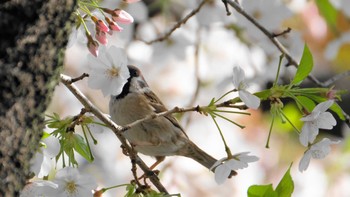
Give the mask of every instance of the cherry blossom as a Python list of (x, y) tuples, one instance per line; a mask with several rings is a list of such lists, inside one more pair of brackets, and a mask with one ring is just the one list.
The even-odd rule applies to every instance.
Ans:
[(215, 168), (215, 181), (219, 184), (221, 184), (225, 182), (225, 181), (229, 176), (232, 170), (236, 170), (241, 169), (248, 167), (248, 163), (257, 161), (259, 158), (255, 156), (248, 156), (249, 152), (241, 152), (243, 153), (234, 154), (232, 159), (227, 159), (227, 157), (221, 159), (216, 162), (211, 168), (211, 169)]
[(326, 157), (330, 152), (331, 151), (330, 146), (330, 145), (334, 144), (338, 144), (340, 142), (339, 140), (335, 141), (331, 141), (330, 139), (326, 138), (325, 138), (320, 141), (310, 146), (308, 150), (304, 153), (304, 155), (299, 164), (299, 171), (302, 172), (306, 170), (308, 168), (311, 158), (318, 159), (322, 159)]
[(331, 129), (336, 125), (336, 121), (332, 114), (330, 112), (326, 112), (327, 109), (333, 105), (334, 101), (332, 100), (328, 100), (317, 105), (310, 114), (300, 119), (300, 120), (304, 121), (304, 124), (300, 133), (299, 138), (300, 141), (303, 146), (308, 146), (308, 143), (312, 143), (315, 139), (319, 132), (319, 129)]
[[(59, 153), (59, 149), (60, 145), (59, 146), (59, 141), (57, 138), (50, 135), (50, 136), (42, 140), (45, 145), (44, 145), (40, 147), (38, 151), (35, 155), (33, 159), (31, 161), (31, 171), (35, 173), (35, 175), (39, 178), (41, 178), (48, 175), (50, 171), (54, 166), (52, 159), (53, 158)], [(47, 143), (50, 146), (46, 146)]]
[(241, 99), (249, 108), (256, 109), (260, 106), (260, 99), (256, 96), (250, 93), (246, 90), (247, 86), (245, 80), (245, 74), (244, 70), (240, 67), (239, 66), (235, 66), (233, 69), (233, 83), (234, 87), (238, 90), (239, 96)]
[(88, 175), (84, 175), (80, 174), (78, 170), (76, 168), (70, 167), (65, 167), (57, 172), (55, 179), (52, 181), (58, 185), (55, 196), (60, 197), (87, 196), (85, 197), (92, 196), (92, 189), (96, 189), (97, 185), (92, 176)]
[(113, 95), (117, 95), (121, 93), (123, 87), (130, 75), (127, 66), (127, 58), (125, 53), (122, 48), (118, 48), (114, 46), (112, 46), (106, 50), (103, 47), (100, 54), (97, 58), (89, 54), (88, 57), (89, 63), (91, 70), (89, 74), (88, 84), (90, 88), (96, 89), (100, 89), (104, 96)]

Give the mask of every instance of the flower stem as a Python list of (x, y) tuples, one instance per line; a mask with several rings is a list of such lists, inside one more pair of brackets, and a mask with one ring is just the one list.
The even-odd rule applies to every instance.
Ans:
[(215, 116), (214, 118), (213, 114), (210, 114), (215, 124), (218, 129), (222, 140), (224, 144), (226, 153), (227, 153), (227, 158), (232, 158), (232, 154), (229, 147), (228, 146), (221, 130), (216, 120), (215, 121)]
[(272, 131), (272, 130), (274, 123), (275, 115), (272, 116), (272, 121), (270, 127), (268, 136), (267, 141), (265, 147), (265, 148), (269, 148), (269, 144)]
[(296, 127), (289, 119), (284, 113), (281, 109), (280, 112), (284, 118), (288, 121), (298, 134), (300, 134), (300, 132), (298, 128), (296, 128)]
[(237, 90), (231, 90), (227, 92), (214, 102), (215, 103), (216, 103), (229, 94), (236, 91)]
[(88, 138), (86, 134), (86, 129), (84, 128), (88, 126), (83, 126), (82, 124), (82, 128), (85, 140), (86, 140), (88, 149), (90, 155), (90, 159), (93, 160), (94, 160), (94, 157), (93, 157), (90, 145)]
[(219, 117), (230, 122), (235, 125), (241, 128), (242, 129), (246, 127), (244, 126), (243, 126), (229, 119), (228, 118), (221, 115), (217, 113), (213, 112), (212, 112), (214, 115)]
[(284, 56), (284, 54), (281, 54), (279, 60), (278, 69), (276, 75), (275, 81), (274, 81), (273, 86), (274, 88), (277, 84), (277, 82), (279, 77), (281, 64)]
[(223, 110), (219, 110), (215, 109), (214, 111), (216, 112), (229, 113), (239, 114), (248, 115), (252, 115), (250, 113), (246, 112), (241, 112), (233, 111)]

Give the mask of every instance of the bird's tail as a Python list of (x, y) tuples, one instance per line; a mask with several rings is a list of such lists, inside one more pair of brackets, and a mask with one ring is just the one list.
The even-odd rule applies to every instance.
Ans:
[[(186, 148), (185, 154), (182, 155), (193, 159), (202, 165), (209, 169), (212, 167), (217, 160), (202, 150), (196, 145), (192, 142), (189, 142)], [(237, 172), (233, 170), (230, 175), (231, 176), (237, 175)], [(212, 168), (211, 171), (215, 172), (215, 168)]]

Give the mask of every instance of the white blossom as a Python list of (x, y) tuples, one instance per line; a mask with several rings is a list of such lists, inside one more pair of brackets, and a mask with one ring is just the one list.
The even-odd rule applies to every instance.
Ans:
[(117, 95), (121, 93), (123, 87), (130, 75), (127, 66), (127, 58), (125, 53), (122, 48), (118, 48), (112, 45), (107, 51), (104, 47), (100, 50), (100, 54), (97, 58), (89, 54), (88, 57), (89, 63), (91, 70), (89, 74), (88, 83), (89, 87), (96, 89), (100, 89), (104, 96)]
[(255, 156), (248, 156), (249, 152), (244, 152), (236, 154), (234, 154), (232, 159), (227, 159), (227, 157), (221, 159), (214, 163), (214, 165), (209, 169), (211, 169), (215, 168), (214, 173), (215, 171), (215, 180), (218, 184), (222, 184), (228, 178), (231, 173), (232, 170), (236, 170), (241, 169), (248, 167), (248, 163), (257, 161), (259, 158)]
[(233, 84), (236, 90), (237, 88), (239, 95), (240, 98), (249, 108), (256, 109), (260, 106), (260, 99), (256, 96), (247, 91), (247, 85), (245, 81), (245, 74), (244, 70), (240, 67), (239, 66), (235, 66), (233, 69)]
[(311, 158), (318, 159), (322, 159), (326, 157), (330, 152), (331, 151), (330, 146), (330, 145), (334, 144), (338, 144), (340, 142), (339, 140), (335, 141), (331, 141), (330, 139), (326, 138), (325, 138), (321, 140), (321, 141), (314, 144), (310, 146), (310, 147), (304, 154), (304, 155), (299, 164), (299, 171), (302, 172), (306, 170), (308, 168)]
[(56, 190), (58, 187), (59, 186), (51, 181), (41, 180), (36, 180), (27, 184), (21, 192), (20, 195), (20, 197), (54, 197), (56, 194)]
[(299, 139), (302, 145), (306, 146), (314, 141), (319, 132), (319, 129), (331, 129), (336, 125), (336, 121), (332, 114), (330, 112), (326, 112), (327, 109), (333, 105), (334, 101), (332, 100), (328, 100), (317, 105), (310, 114), (300, 119), (300, 120), (304, 121), (304, 124), (302, 128), (301, 132), (299, 136)]
[(59, 145), (59, 140), (55, 137), (50, 135), (50, 136), (42, 140), (42, 141), (45, 145), (41, 146), (31, 161), (31, 171), (35, 173), (35, 175), (39, 178), (41, 178), (48, 175), (51, 169), (52, 170), (54, 166), (54, 163), (52, 159), (53, 158), (59, 153), (60, 143)]
[(97, 185), (93, 177), (89, 175), (84, 175), (80, 174), (78, 170), (75, 168), (69, 167), (65, 167), (57, 172), (55, 179), (52, 181), (58, 185), (56, 197), (71, 197), (82, 196), (87, 197), (92, 196), (92, 189), (96, 189)]

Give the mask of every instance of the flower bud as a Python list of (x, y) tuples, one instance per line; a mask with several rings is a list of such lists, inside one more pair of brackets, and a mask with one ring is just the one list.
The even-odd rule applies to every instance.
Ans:
[(86, 33), (87, 39), (88, 37), (88, 41), (87, 45), (88, 49), (92, 55), (94, 55), (96, 58), (98, 55), (98, 49), (99, 45), (97, 41), (95, 41), (89, 33)]
[(102, 31), (97, 28), (96, 27), (96, 32), (95, 37), (101, 44), (106, 45), (108, 41), (107, 39), (106, 32)]
[(99, 30), (105, 32), (109, 32), (109, 29), (105, 22), (102, 20), (101, 20), (94, 16), (91, 16), (91, 18), (95, 24), (96, 25), (96, 29), (98, 28)]
[(127, 24), (133, 23), (134, 19), (133, 18), (130, 14), (123, 10), (119, 9), (114, 9), (116, 10), (113, 10), (112, 14), (111, 14), (114, 21), (122, 23)]
[(141, 1), (139, 0), (123, 0), (123, 2), (128, 3), (133, 3)]
[(119, 26), (116, 22), (112, 21), (110, 18), (106, 17), (105, 16), (105, 20), (106, 20), (108, 24), (110, 29), (116, 31), (120, 32), (124, 29), (123, 28)]

